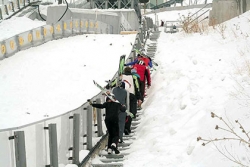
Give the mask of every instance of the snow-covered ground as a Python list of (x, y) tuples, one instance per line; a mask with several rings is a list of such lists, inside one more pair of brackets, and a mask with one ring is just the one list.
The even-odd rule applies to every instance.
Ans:
[[(125, 157), (124, 167), (160, 167), (164, 166), (173, 167), (223, 167), (242, 166), (228, 159), (236, 160), (246, 166), (250, 166), (249, 157), (249, 143), (245, 145), (243, 140), (226, 140), (218, 141), (202, 146), (203, 141), (197, 141), (198, 136), (205, 139), (219, 139), (224, 137), (237, 139), (237, 135), (221, 129), (215, 130), (216, 125), (229, 130), (227, 125), (248, 143), (250, 139), (242, 131), (234, 120), (238, 120), (247, 133), (249, 132), (249, 83), (250, 79), (249, 71), (250, 41), (249, 37), (250, 27), (249, 23), (250, 11), (240, 16), (215, 27), (210, 27), (201, 33), (188, 34), (181, 32), (174, 34), (163, 33), (163, 27), (159, 28), (161, 32), (158, 42), (158, 48), (154, 59), (159, 65), (154, 72), (151, 88), (147, 92), (149, 96), (143, 105), (143, 113), (141, 122), (136, 132), (136, 139), (131, 146), (129, 155)], [(42, 119), (45, 114), (56, 115), (66, 112), (79, 106), (99, 91), (92, 83), (93, 78), (104, 84), (104, 80), (111, 78), (117, 69), (118, 58), (122, 53), (127, 55), (130, 51), (134, 35), (83, 35), (49, 42), (41, 46), (20, 52), (9, 58), (0, 61), (0, 115), (1, 128), (25, 123), (19, 119), (25, 119), (26, 123)], [(224, 124), (220, 119), (210, 117), (212, 111), (228, 123)], [(167, 12), (158, 16), (160, 20), (167, 16)], [(93, 162), (99, 162), (98, 156)], [(68, 164), (67, 167), (76, 166)], [(18, 124), (12, 124), (15, 120)], [(0, 31), (1, 37), (3, 31)]]

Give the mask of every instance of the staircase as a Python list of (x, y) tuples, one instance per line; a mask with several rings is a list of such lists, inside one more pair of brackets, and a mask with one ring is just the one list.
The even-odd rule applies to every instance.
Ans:
[[(107, 154), (107, 150), (106, 146), (100, 150), (99, 154), (93, 159), (92, 158), (91, 166), (94, 167), (123, 167), (123, 163), (121, 163), (125, 160), (125, 156), (129, 155), (129, 150), (130, 146), (133, 142), (133, 140), (136, 140), (136, 128), (139, 126), (140, 122), (140, 117), (142, 113), (142, 111), (138, 111), (137, 113), (137, 117), (136, 118), (132, 120), (131, 128), (131, 132), (130, 135), (124, 135), (123, 137), (124, 143), (118, 143), (118, 149), (120, 152), (120, 154)], [(100, 160), (96, 163), (95, 159), (96, 159)], [(106, 143), (107, 145), (107, 140)]]
[[(141, 118), (141, 114), (142, 116), (144, 109), (137, 111), (137, 115), (135, 119), (132, 120), (131, 131), (130, 135), (124, 135), (123, 137), (124, 143), (119, 143), (118, 145), (118, 149), (120, 152), (120, 154), (107, 154), (107, 149), (106, 147), (107, 143), (107, 139), (105, 142), (96, 157), (92, 159), (90, 163), (92, 167), (123, 167), (123, 162), (126, 158), (127, 154), (128, 156), (130, 152), (130, 149), (131, 145), (132, 147), (133, 141), (137, 139), (136, 133), (137, 131), (137, 127), (140, 126)], [(157, 40), (160, 34), (160, 31), (155, 31), (157, 32), (152, 32), (149, 37), (150, 41), (150, 42), (146, 44), (147, 53), (150, 58), (153, 59), (155, 55), (155, 53), (157, 49)], [(157, 68), (158, 64), (153, 61), (153, 65)], [(146, 97), (145, 102), (147, 99)], [(153, 71), (154, 70), (150, 71), (153, 72)]]

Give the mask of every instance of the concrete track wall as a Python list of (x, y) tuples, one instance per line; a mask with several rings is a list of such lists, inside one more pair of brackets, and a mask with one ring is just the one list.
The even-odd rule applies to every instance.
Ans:
[[(63, 15), (62, 21), (64, 20), (75, 19), (79, 19), (81, 18), (94, 20), (103, 22), (112, 26), (113, 26), (113, 32), (114, 34), (118, 34), (123, 30), (130, 30), (128, 31), (135, 30), (135, 31), (139, 30), (139, 21), (135, 11), (131, 9), (125, 10), (113, 10), (87, 9), (83, 9), (69, 8), (64, 16)], [(64, 12), (66, 8), (66, 6), (49, 6), (47, 12), (47, 24), (51, 24), (57, 22)], [(123, 27), (123, 29), (120, 28)]]
[(250, 0), (213, 0), (212, 6), (212, 10), (210, 11), (209, 24), (210, 25), (218, 24), (223, 23), (223, 22), (235, 17), (249, 10), (250, 10)]

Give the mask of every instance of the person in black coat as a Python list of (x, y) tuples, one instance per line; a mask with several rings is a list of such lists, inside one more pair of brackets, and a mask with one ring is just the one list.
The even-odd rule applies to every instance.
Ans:
[[(88, 101), (93, 107), (103, 109), (105, 108), (106, 114), (105, 120), (105, 124), (109, 134), (108, 141), (108, 153), (111, 154), (112, 150), (115, 151), (115, 154), (119, 154), (120, 153), (117, 146), (118, 145), (119, 135), (119, 126), (118, 121), (119, 123), (119, 116), (118, 118), (119, 112), (120, 111), (124, 112), (126, 111), (126, 107), (127, 106), (123, 105), (117, 101), (112, 101), (108, 96), (105, 103), (101, 104), (93, 104), (89, 99)], [(111, 94), (113, 99), (115, 98), (113, 94)]]

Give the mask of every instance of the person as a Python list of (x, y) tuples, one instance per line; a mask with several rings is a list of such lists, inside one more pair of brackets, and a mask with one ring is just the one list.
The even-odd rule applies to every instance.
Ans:
[(177, 30), (176, 25), (173, 25), (173, 33), (177, 32)]
[(142, 93), (140, 88), (141, 84), (140, 81), (141, 83), (140, 79), (140, 75), (137, 73), (136, 69), (132, 68), (131, 71), (132, 75), (136, 77), (137, 77), (137, 78), (139, 85), (139, 90), (141, 91), (139, 91), (141, 99), (137, 101), (137, 106), (141, 106), (143, 99), (142, 98), (144, 94), (140, 94)]
[[(117, 87), (116, 87), (112, 89), (112, 93), (114, 94), (116, 98), (121, 104), (125, 104), (125, 105), (127, 109), (128, 104), (127, 103), (127, 99), (129, 95), (127, 91), (125, 89), (125, 84), (124, 82), (120, 82)], [(119, 111), (119, 143), (123, 143), (123, 135), (125, 127), (125, 122), (127, 114), (124, 112)]]
[[(129, 92), (129, 105), (128, 110), (134, 115), (134, 119), (136, 117), (137, 109), (137, 101), (139, 101), (140, 102), (142, 98), (141, 96), (139, 84), (140, 84), (137, 77), (132, 75), (131, 70), (131, 69), (128, 65), (126, 68), (125, 66), (123, 73), (120, 77), (120, 80), (124, 82), (125, 84), (125, 90)], [(124, 131), (127, 136), (130, 132), (131, 134), (131, 125), (132, 119), (128, 114), (126, 118), (125, 129)], [(115, 87), (116, 83), (118, 82), (116, 78), (115, 80), (114, 80), (105, 86), (106, 89), (109, 89)]]
[[(141, 99), (141, 95), (140, 91), (139, 84), (137, 77), (132, 75), (130, 67), (126, 67), (122, 76), (122, 80), (125, 84), (125, 88), (129, 93), (129, 109), (132, 114), (133, 112), (134, 118), (136, 117), (137, 109), (137, 101), (140, 101)], [(131, 134), (131, 126), (132, 118), (128, 116), (126, 118), (125, 129), (124, 131), (127, 136), (130, 132)]]
[[(90, 105), (96, 108), (100, 108), (101, 109), (105, 108), (106, 113), (105, 122), (106, 127), (109, 135), (108, 140), (108, 150), (107, 148), (108, 154), (111, 154), (113, 150), (114, 152), (115, 150), (115, 154), (119, 154), (120, 152), (118, 149), (119, 130), (119, 124), (118, 126), (119, 119), (118, 114), (121, 110), (121, 112), (125, 112), (126, 111), (126, 107), (127, 106), (123, 105), (117, 101), (113, 101), (109, 96), (107, 96), (106, 100), (107, 101), (102, 104), (92, 103), (89, 99), (88, 101)], [(111, 98), (115, 99), (115, 96), (111, 93), (107, 92), (113, 97)]]
[(146, 66), (148, 67), (148, 65), (150, 69), (151, 68), (153, 67), (152, 61), (150, 57), (146, 56), (145, 52), (141, 52), (143, 53), (138, 53), (137, 56), (137, 58), (133, 61), (129, 63), (124, 64), (124, 66), (130, 66), (134, 65), (140, 61), (141, 60), (143, 60)]
[[(147, 80), (147, 87), (150, 88), (151, 84), (151, 78), (149, 69), (145, 66), (145, 64), (143, 60), (140, 60), (138, 63), (133, 66), (133, 67), (137, 72), (140, 76), (140, 91), (142, 95), (142, 103), (143, 103), (145, 95), (146, 82)], [(139, 110), (142, 109), (141, 105), (138, 105), (138, 108)]]
[(162, 19), (161, 21), (161, 27), (165, 26), (164, 25), (164, 21)]

